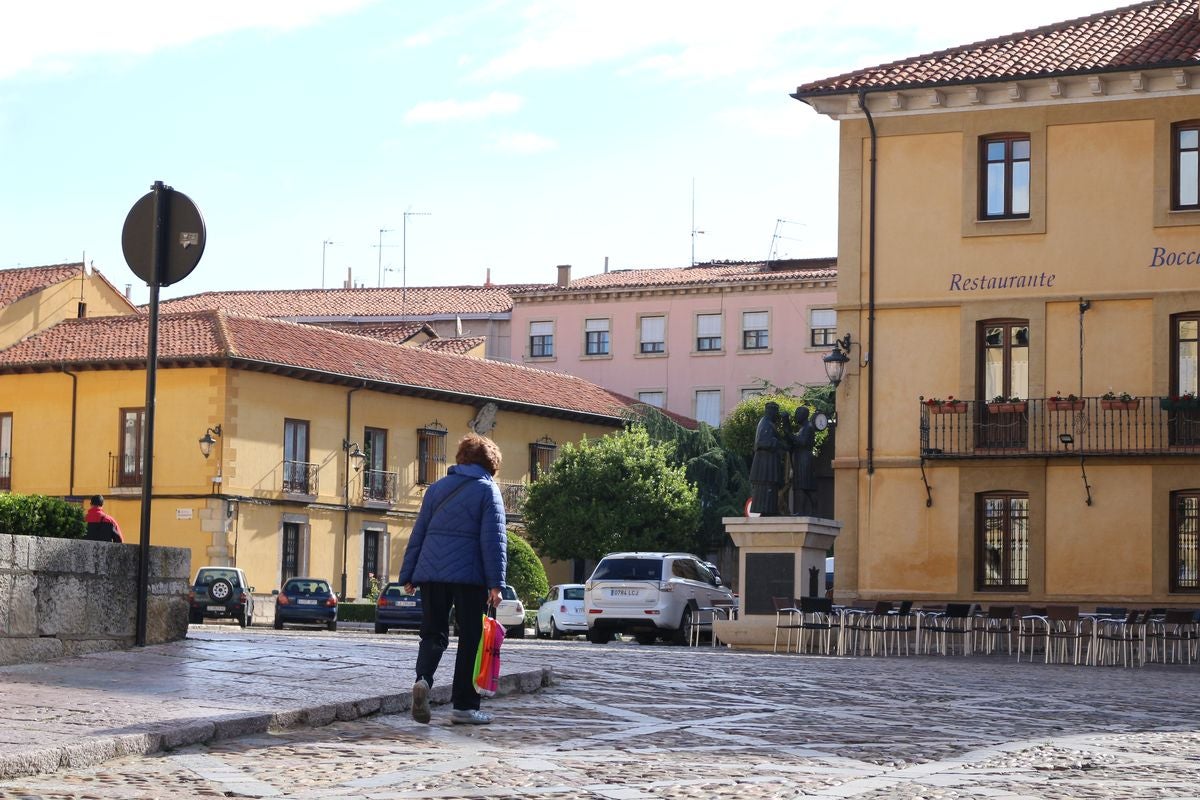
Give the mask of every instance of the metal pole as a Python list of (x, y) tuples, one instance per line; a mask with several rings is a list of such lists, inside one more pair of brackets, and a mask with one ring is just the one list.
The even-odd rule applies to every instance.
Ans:
[(173, 190), (157, 180), (153, 185), (154, 199), (154, 224), (151, 259), (152, 263), (152, 276), (149, 307), (144, 438), (142, 451), (143, 467), (140, 522), (136, 626), (135, 644), (140, 647), (146, 644), (148, 608), (150, 538), (153, 476), (153, 459), (158, 333), (159, 290), (166, 266), (170, 195)]

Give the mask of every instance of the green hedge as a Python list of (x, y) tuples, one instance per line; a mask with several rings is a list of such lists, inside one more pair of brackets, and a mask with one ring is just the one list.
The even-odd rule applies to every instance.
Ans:
[(347, 603), (340, 603), (338, 609), (338, 621), (374, 623), (376, 618), (376, 610), (377, 606), (373, 603), (345, 602)]
[(82, 539), (87, 534), (82, 506), (53, 497), (38, 495), (0, 494), (0, 533), (61, 538)]

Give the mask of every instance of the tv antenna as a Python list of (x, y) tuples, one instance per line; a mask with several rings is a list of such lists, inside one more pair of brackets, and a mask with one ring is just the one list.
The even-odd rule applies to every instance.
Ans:
[(328, 240), (323, 240), (322, 245), (322, 260), (321, 283), (321, 288), (325, 289), (326, 261), (326, 251), (329, 246), (339, 245), (339, 242)]
[(402, 319), (406, 314), (406, 250), (407, 228), (407, 219), (411, 216), (429, 216), (432, 212), (422, 212), (404, 211), (403, 216), (402, 245), (402, 292), (401, 315)]
[(697, 235), (703, 235), (705, 231), (696, 229), (695, 218), (695, 180), (693, 177), (692, 182), (691, 209), (691, 265), (696, 266), (695, 249)]
[(780, 232), (783, 225), (798, 225), (803, 227), (804, 223), (797, 222), (780, 218), (777, 218), (769, 252), (767, 259), (768, 263), (776, 258), (778, 254), (778, 241), (782, 239), (790, 241), (803, 241), (797, 238), (784, 236)]

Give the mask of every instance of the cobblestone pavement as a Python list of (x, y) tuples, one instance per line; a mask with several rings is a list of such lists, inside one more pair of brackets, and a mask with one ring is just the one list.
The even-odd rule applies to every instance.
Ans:
[(667, 647), (526, 640), (505, 643), (507, 657), (553, 666), (559, 682), (540, 691), (484, 701), (498, 721), (489, 727), (450, 726), (445, 707), (435, 707), (433, 725), (417, 725), (405, 714), (386, 714), (314, 728), (294, 729), (181, 748), (156, 756), (122, 758), (97, 767), (0, 782), (0, 798), (150, 798), (251, 797), (306, 798), (679, 798), (683, 797), (1026, 798), (1200, 798), (1200, 667), (1155, 666), (1137, 670), (1018, 663), (1002, 657), (829, 658)]

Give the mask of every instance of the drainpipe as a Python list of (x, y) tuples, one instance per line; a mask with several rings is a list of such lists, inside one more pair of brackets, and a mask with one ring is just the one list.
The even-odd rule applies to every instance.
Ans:
[(65, 366), (61, 366), (61, 372), (72, 379), (70, 441), (69, 456), (69, 484), (68, 496), (74, 496), (74, 490), (76, 445), (77, 387), (77, 374), (67, 370)]
[[(345, 452), (345, 468), (347, 472), (347, 478), (344, 484), (346, 488), (343, 527), (343, 540), (341, 568), (341, 592), (340, 599), (344, 600), (347, 595), (347, 566), (349, 519), (351, 508), (349, 489), (349, 470), (351, 469), (349, 461), (349, 451), (344, 448)], [(366, 386), (365, 381), (363, 386), (350, 389), (347, 394), (346, 399), (345, 431), (344, 442), (351, 442), (351, 419), (352, 395)]]
[[(869, 366), (874, 335), (875, 319), (876, 210), (877, 142), (877, 133), (873, 118), (866, 101), (867, 90), (860, 90), (858, 96), (860, 108), (864, 111), (871, 135), (868, 226), (868, 322), (866, 355), (863, 364)], [(866, 431), (867, 475), (873, 474), (874, 428), (874, 392), (873, 369), (867, 369), (867, 426)]]

